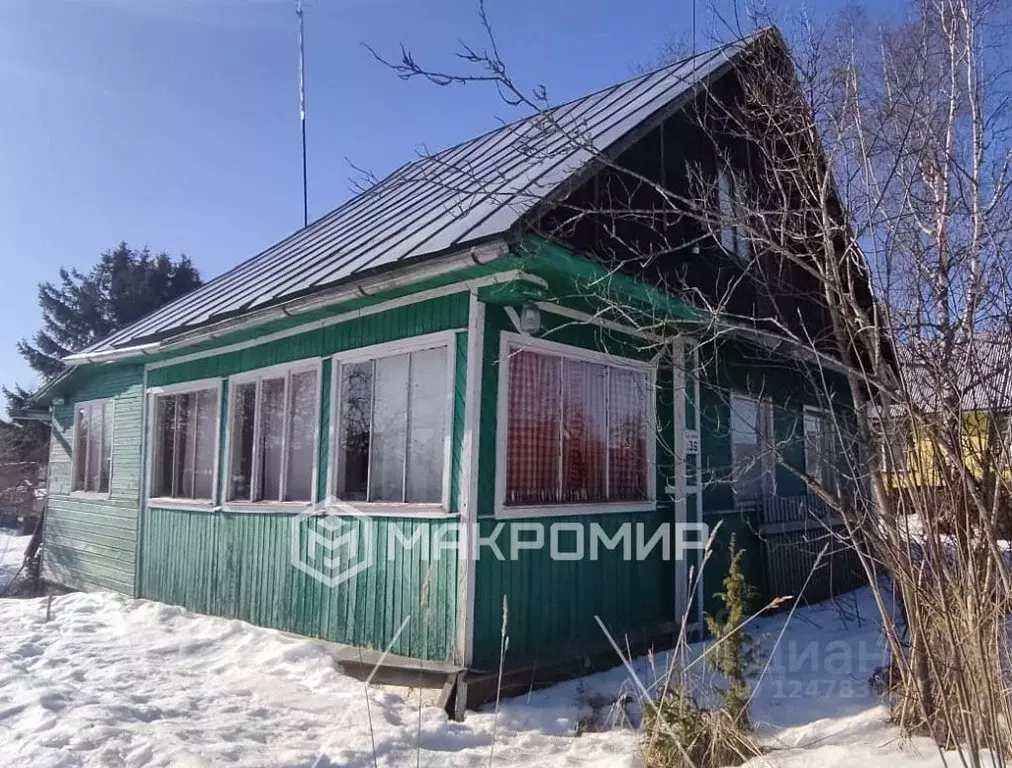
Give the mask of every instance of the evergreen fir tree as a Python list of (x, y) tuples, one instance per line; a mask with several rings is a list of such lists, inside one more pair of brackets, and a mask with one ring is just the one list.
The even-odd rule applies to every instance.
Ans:
[(728, 572), (723, 581), (723, 591), (714, 594), (725, 606), (719, 618), (708, 615), (705, 618), (708, 629), (714, 638), (716, 645), (710, 658), (711, 667), (728, 681), (728, 687), (722, 691), (725, 708), (734, 721), (744, 729), (751, 728), (748, 710), (749, 692), (747, 677), (753, 665), (754, 647), (753, 641), (742, 625), (748, 617), (749, 604), (755, 594), (754, 588), (746, 581), (741, 566), (741, 558), (745, 550), (737, 550), (733, 535), (730, 545), (730, 564)]
[[(18, 341), (17, 350), (43, 381), (60, 373), (65, 368), (60, 358), (86, 347), (187, 293), (201, 284), (199, 273), (187, 257), (172, 258), (166, 253), (153, 254), (146, 248), (135, 250), (122, 241), (117, 247), (101, 254), (98, 263), (86, 274), (73, 270), (61, 269), (55, 282), (42, 282), (37, 290), (44, 325), (31, 340)], [(0, 420), (0, 461), (26, 461), (43, 462), (47, 460), (49, 427), (41, 422), (13, 423)], [(31, 393), (16, 384), (2, 389), (7, 412), (13, 412), (32, 407)]]

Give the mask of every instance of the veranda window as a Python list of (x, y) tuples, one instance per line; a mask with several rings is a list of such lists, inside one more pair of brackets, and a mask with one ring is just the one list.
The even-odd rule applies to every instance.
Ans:
[(500, 397), (506, 397), (505, 506), (520, 507), (589, 503), (644, 502), (651, 499), (649, 442), (652, 438), (652, 388), (650, 371), (641, 367), (631, 368), (529, 348), (522, 342), (508, 349), (507, 393), (500, 392)]
[[(436, 346), (412, 349), (390, 354), (358, 352), (339, 361), (337, 368), (339, 420), (335, 456), (335, 495), (341, 500), (377, 503), (412, 504), (440, 504), (444, 502), (448, 459), (451, 376), (449, 347), (445, 342)], [(393, 344), (393, 349), (405, 347)]]
[(109, 489), (111, 470), (113, 405), (110, 399), (80, 403), (75, 407), (74, 428), (74, 465), (72, 490), (77, 491), (100, 493), (108, 493)]
[(828, 415), (824, 412), (806, 409), (803, 416), (804, 424), (805, 469), (818, 483), (828, 490), (833, 491), (836, 487), (837, 461), (838, 457), (837, 444), (833, 430), (833, 425)]
[(218, 386), (191, 391), (165, 394), (155, 396), (155, 426), (152, 495), (160, 498), (212, 500), (214, 495), (215, 464), (218, 428), (219, 396)]
[(741, 395), (732, 395), (730, 403), (730, 428), (732, 448), (732, 485), (737, 501), (756, 500), (773, 491), (772, 452), (772, 413), (768, 402)]
[(275, 369), (236, 380), (231, 384), (230, 421), (230, 443), (228, 499), (234, 501), (311, 502), (314, 497), (315, 460), (319, 422), (319, 363), (279, 371)]

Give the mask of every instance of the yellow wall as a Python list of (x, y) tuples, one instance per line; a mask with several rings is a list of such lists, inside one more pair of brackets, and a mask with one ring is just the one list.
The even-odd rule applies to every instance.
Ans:
[[(917, 427), (912, 447), (907, 454), (907, 470), (888, 473), (888, 486), (895, 488), (907, 488), (921, 486), (938, 486), (941, 481), (938, 470), (935, 445), (929, 436), (931, 425), (924, 424)], [(985, 465), (984, 457), (988, 444), (988, 430), (991, 414), (984, 411), (977, 411), (964, 413), (962, 431), (960, 438), (964, 465), (977, 477), (981, 477)]]

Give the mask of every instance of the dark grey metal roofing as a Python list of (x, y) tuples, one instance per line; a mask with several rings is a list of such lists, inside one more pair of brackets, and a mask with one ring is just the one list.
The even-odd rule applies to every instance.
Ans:
[(743, 40), (698, 55), (492, 131), (440, 153), (414, 160), (320, 219), (185, 296), (82, 351), (90, 354), (160, 339), (308, 294), (395, 263), (440, 253), (507, 232), (528, 211), (594, 158), (724, 65), (745, 47)]
[(995, 410), (1004, 412), (1012, 410), (1012, 335), (1005, 333), (984, 334), (980, 333), (971, 338), (961, 338), (955, 342), (950, 352), (945, 354), (940, 340), (920, 340), (899, 348), (902, 377), (912, 404), (928, 413), (940, 412), (949, 407), (948, 403), (958, 401), (961, 411)]

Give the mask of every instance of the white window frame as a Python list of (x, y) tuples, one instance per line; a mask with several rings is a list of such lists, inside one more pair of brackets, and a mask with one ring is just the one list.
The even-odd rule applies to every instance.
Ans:
[[(114, 450), (115, 412), (115, 398), (96, 398), (94, 399), (75, 402), (73, 408), (71, 464), (71, 496), (80, 498), (101, 499), (107, 499), (111, 496), (115, 454)], [(108, 442), (110, 446), (109, 489), (105, 491), (90, 491), (78, 488), (77, 463), (78, 415), (79, 408), (88, 407), (105, 403), (110, 425), (109, 434), (105, 436), (104, 429), (102, 447)], [(86, 480), (88, 475), (89, 465), (86, 454), (84, 471)]]
[[(814, 478), (827, 490), (831, 492), (836, 492), (837, 474), (838, 470), (834, 471), (831, 478), (822, 477), (822, 469), (820, 465), (818, 474), (814, 473), (809, 465), (808, 446), (808, 429), (807, 418), (809, 417), (821, 420), (825, 428), (833, 429), (832, 415), (828, 410), (806, 405), (803, 409), (802, 423), (803, 441), (805, 452), (805, 473)], [(834, 454), (831, 458), (831, 466), (836, 467), (839, 457), (839, 447), (835, 435), (833, 435)]]
[[(511, 519), (550, 516), (582, 515), (606, 513), (632, 513), (657, 510), (656, 463), (657, 424), (656, 415), (656, 364), (511, 332), (502, 332), (500, 336), (496, 444), (495, 495), (494, 513), (496, 519)], [(648, 389), (646, 422), (647, 442), (647, 501), (578, 502), (549, 505), (506, 505), (506, 464), (508, 441), (509, 357), (512, 351), (526, 351), (629, 370), (647, 375)]]
[[(456, 330), (438, 332), (357, 348), (334, 354), (332, 358), (327, 489), (327, 507), (339, 509), (350, 507), (365, 515), (426, 517), (450, 517), (450, 488), (452, 457), (454, 391), (456, 371)], [(415, 502), (401, 502), (339, 501), (336, 496), (338, 469), (338, 441), (340, 433), (342, 366), (440, 347), (446, 347), (447, 368), (446, 373), (447, 398), (444, 434), (444, 457), (442, 477), (442, 497), (440, 502), (425, 503)]]
[[(257, 369), (230, 376), (228, 380), (228, 397), (226, 409), (225, 446), (225, 463), (226, 471), (221, 489), (222, 507), (225, 511), (240, 512), (262, 512), (266, 510), (299, 511), (316, 505), (318, 498), (321, 387), (323, 371), (323, 358), (317, 357)], [(283, 499), (286, 492), (288, 469), (288, 444), (290, 427), (291, 375), (307, 371), (316, 371), (315, 411), (316, 421), (313, 442), (313, 459), (311, 497), (309, 501), (284, 501), (269, 499), (253, 501), (246, 499), (229, 499), (232, 471), (233, 418), (235, 411), (235, 398), (236, 386), (241, 384), (256, 383), (256, 406), (254, 420), (254, 451), (252, 464), (251, 491), (257, 489), (262, 481), (259, 465), (259, 440), (262, 429), (260, 414), (260, 405), (263, 379), (286, 378), (284, 419), (282, 437), (282, 462), (279, 481), (279, 495)]]
[[(216, 506), (219, 492), (221, 445), (222, 394), (223, 380), (219, 377), (177, 383), (170, 385), (151, 387), (147, 389), (148, 424), (147, 477), (147, 498), (149, 506), (168, 508), (208, 508)], [(154, 487), (155, 477), (155, 445), (157, 438), (157, 397), (194, 393), (213, 389), (215, 393), (216, 407), (214, 449), (214, 459), (212, 481), (212, 499), (193, 499), (158, 496), (151, 495)]]
[[(736, 507), (739, 501), (739, 492), (735, 475), (738, 471), (739, 459), (733, 432), (733, 420), (734, 402), (736, 398), (750, 400), (757, 404), (757, 418), (759, 419), (760, 441), (761, 494), (760, 499), (776, 495), (776, 480), (775, 439), (772, 402), (768, 397), (755, 396), (742, 392), (735, 391), (730, 394), (729, 405), (728, 435), (731, 446), (731, 487)], [(741, 501), (753, 501), (753, 499), (741, 499)]]

